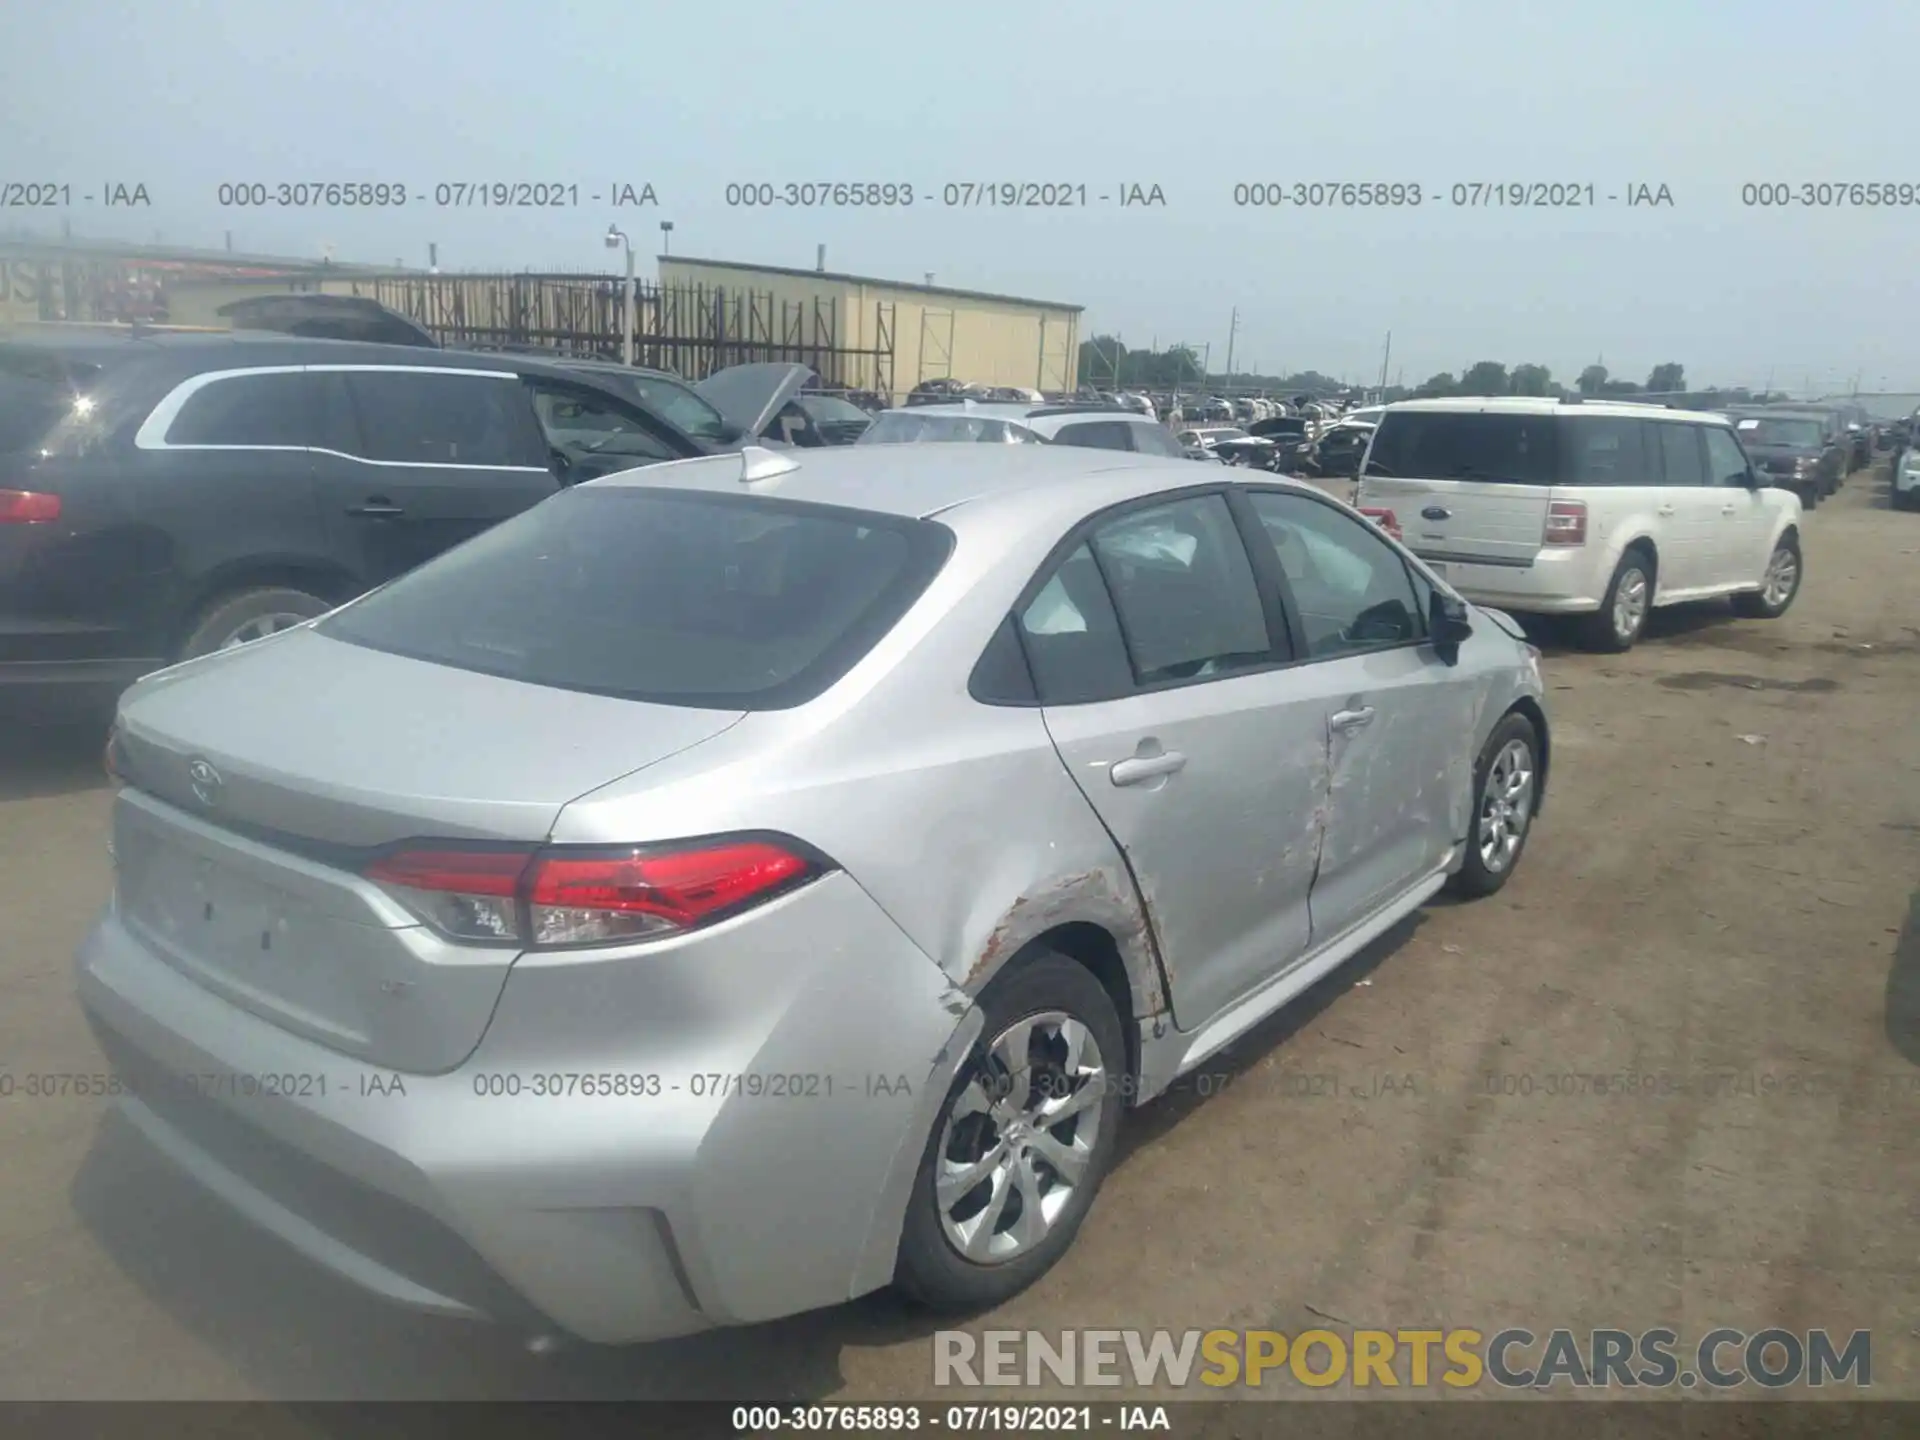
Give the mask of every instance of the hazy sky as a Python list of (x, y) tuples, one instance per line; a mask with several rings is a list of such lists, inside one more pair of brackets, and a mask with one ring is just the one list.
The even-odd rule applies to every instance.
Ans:
[[(1545, 363), (1564, 381), (1597, 357), (1630, 379), (1677, 359), (1693, 382), (1920, 386), (1920, 326), (1912, 321), (1920, 209), (1786, 209), (1743, 206), (1743, 182), (1920, 182), (1907, 82), (1920, 49), (1920, 8), (1906, 0), (1837, 0), (1820, 6), (1617, 0), (1604, 13), (1545, 3), (1132, 4), (1119, 0), (1032, 5), (685, 3), (291, 0), (13, 0), (0, 8), (0, 180), (146, 184), (151, 210), (70, 209), (76, 233), (234, 248), (420, 265), (436, 241), (443, 267), (607, 267), (602, 233), (618, 217), (650, 255), (666, 218), (676, 253), (807, 267), (824, 241), (830, 269), (1057, 299), (1087, 307), (1085, 334), (1117, 330), (1130, 345), (1210, 342), (1219, 369), (1237, 304), (1236, 361), (1378, 378), (1384, 333), (1407, 383), (1484, 358)], [(937, 203), (947, 182), (1008, 180), (1162, 187), (1164, 209), (952, 210)], [(400, 181), (427, 202), (370, 212), (221, 208), (221, 182)], [(906, 211), (729, 209), (729, 181), (909, 182), (925, 198)], [(1419, 209), (1299, 211), (1236, 208), (1236, 182), (1420, 182), (1429, 192)], [(1451, 209), (1431, 192), (1481, 180), (1594, 184), (1598, 210)], [(464, 180), (577, 183), (578, 208), (507, 211), (432, 206), (434, 185)], [(585, 198), (614, 181), (654, 184), (661, 209), (620, 214)], [(1673, 206), (1631, 209), (1604, 199), (1639, 184), (1670, 187)], [(0, 221), (56, 230), (61, 211), (14, 211)]]

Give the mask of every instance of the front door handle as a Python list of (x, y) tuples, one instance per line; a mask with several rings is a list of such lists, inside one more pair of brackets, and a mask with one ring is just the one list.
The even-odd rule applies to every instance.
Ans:
[(1333, 730), (1339, 733), (1350, 733), (1360, 729), (1371, 723), (1375, 715), (1374, 707), (1362, 707), (1355, 709), (1336, 712), (1330, 719), (1330, 724)]
[(1183, 753), (1176, 752), (1165, 752), (1156, 755), (1130, 758), (1114, 763), (1109, 770), (1111, 782), (1117, 786), (1128, 786), (1175, 773), (1184, 768), (1187, 760)]
[(1672, 517), (1675, 513), (1675, 508), (1670, 505), (1658, 507), (1657, 513), (1663, 517)]
[(374, 497), (359, 506), (349, 507), (346, 513), (350, 516), (372, 518), (391, 518), (403, 516), (405, 512), (403, 507), (395, 505), (381, 497)]
[(1723, 508), (1722, 514), (1728, 516), (1733, 516), (1737, 514), (1737, 507), (1730, 504)]

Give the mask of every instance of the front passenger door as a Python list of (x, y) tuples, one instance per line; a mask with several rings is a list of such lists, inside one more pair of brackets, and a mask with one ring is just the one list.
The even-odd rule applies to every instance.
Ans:
[(1366, 522), (1319, 498), (1294, 491), (1259, 491), (1247, 497), (1277, 557), (1285, 603), (1305, 662), (1287, 673), (1293, 693), (1318, 713), (1330, 759), (1325, 831), (1309, 905), (1315, 947), (1358, 924), (1416, 884), (1441, 872), (1470, 826), (1475, 700), (1472, 682), (1442, 660), (1427, 639), (1430, 592), (1394, 548)]
[(1773, 512), (1763, 491), (1751, 481), (1751, 465), (1732, 432), (1718, 426), (1704, 426), (1703, 431), (1709, 479), (1717, 505), (1717, 528), (1713, 550), (1715, 565), (1714, 586), (1723, 589), (1758, 583), (1764, 576), (1771, 549)]

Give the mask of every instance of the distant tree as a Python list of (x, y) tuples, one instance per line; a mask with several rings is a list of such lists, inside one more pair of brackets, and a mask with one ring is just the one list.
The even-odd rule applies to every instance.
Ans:
[(1641, 386), (1635, 382), (1622, 380), (1608, 380), (1601, 388), (1600, 393), (1605, 396), (1629, 396), (1641, 394)]
[(1510, 382), (1505, 364), (1491, 361), (1479, 361), (1469, 368), (1461, 378), (1458, 393), (1471, 396), (1502, 396), (1510, 393)]
[(1534, 364), (1522, 364), (1514, 367), (1509, 378), (1510, 393), (1520, 396), (1548, 396), (1557, 393), (1557, 388), (1553, 383), (1550, 371), (1547, 367)]
[(1654, 366), (1646, 383), (1646, 391), (1654, 393), (1669, 393), (1685, 391), (1684, 367), (1680, 364), (1670, 362)]
[(1585, 368), (1580, 374), (1576, 382), (1577, 388), (1582, 395), (1592, 396), (1605, 392), (1609, 379), (1609, 373), (1603, 365), (1594, 364)]
[(1416, 398), (1446, 397), (1455, 394), (1458, 389), (1458, 383), (1451, 372), (1441, 372), (1434, 375), (1412, 392)]

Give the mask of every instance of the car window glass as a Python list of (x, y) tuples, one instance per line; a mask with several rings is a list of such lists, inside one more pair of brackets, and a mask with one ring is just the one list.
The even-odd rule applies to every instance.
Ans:
[(1294, 600), (1311, 658), (1322, 658), (1411, 642), (1424, 638), (1425, 628), (1420, 597), (1400, 555), (1362, 521), (1306, 496), (1264, 492), (1250, 496), (1254, 510), (1273, 545)]
[(1719, 426), (1704, 427), (1709, 471), (1709, 483), (1724, 487), (1742, 487), (1746, 486), (1749, 469), (1747, 458), (1732, 434)]
[(567, 478), (576, 482), (644, 464), (681, 458), (679, 453), (628, 409), (595, 392), (530, 379), (526, 385), (548, 449), (564, 458)]
[(635, 373), (624, 377), (628, 385), (651, 407), (687, 434), (716, 443), (727, 443), (733, 432), (718, 411), (702, 397), (682, 384), (663, 377)]
[(364, 457), (384, 461), (463, 466), (524, 466), (544, 468), (545, 458), (519, 385), (511, 374), (498, 378), (419, 371), (370, 371), (348, 371), (347, 385), (358, 420)]
[(951, 533), (933, 523), (745, 496), (695, 497), (638, 487), (568, 489), (337, 612), (324, 628), (335, 638), (386, 652), (543, 686), (702, 708), (782, 708), (818, 694), (872, 648), (916, 599), (950, 552)]
[(305, 447), (319, 443), (320, 422), (314, 384), (304, 372), (244, 375), (212, 381), (189, 394), (167, 431), (165, 442), (170, 445)]
[(1556, 481), (1556, 446), (1552, 416), (1443, 411), (1389, 411), (1381, 417), (1366, 464), (1366, 474), (1387, 477), (1464, 480), (1479, 483), (1506, 483), (1549, 486)]
[(1272, 644), (1251, 566), (1225, 498), (1210, 494), (1131, 512), (1098, 528), (1091, 543), (1109, 585), (1138, 680), (1144, 683), (1209, 676), (1271, 659)]
[(1133, 425), (1135, 446), (1139, 452), (1183, 459), (1185, 452), (1173, 435), (1165, 426), (1155, 423)]
[(1563, 467), (1560, 483), (1571, 486), (1619, 486), (1647, 484), (1650, 480), (1643, 445), (1643, 420), (1601, 416), (1582, 416), (1563, 419), (1562, 451)]
[(1132, 433), (1136, 427), (1125, 421), (1102, 421), (1098, 422), (1081, 422), (1060, 427), (1052, 437), (1055, 444), (1116, 450), (1133, 450)]
[(1041, 702), (1054, 705), (1090, 702), (1118, 697), (1132, 691), (1134, 678), (1119, 624), (1106, 585), (1088, 545), (1082, 543), (1060, 565), (1018, 617), (1020, 636)]
[(1668, 486), (1689, 487), (1703, 486), (1709, 483), (1699, 436), (1700, 426), (1680, 423), (1655, 423), (1652, 428), (1657, 438), (1664, 470), (1663, 483)]

